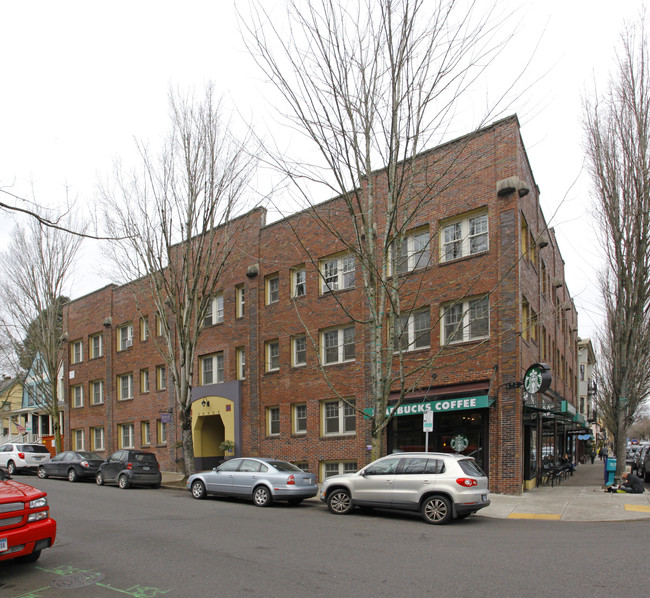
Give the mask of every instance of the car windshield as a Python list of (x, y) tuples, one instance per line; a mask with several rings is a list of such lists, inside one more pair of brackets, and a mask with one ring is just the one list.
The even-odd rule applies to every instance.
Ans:
[(268, 464), (272, 466), (279, 471), (286, 472), (301, 472), (302, 470), (290, 463), (283, 461), (269, 461)]
[(459, 464), (465, 474), (473, 476), (486, 477), (486, 475), (476, 461), (472, 459), (464, 459), (459, 461)]
[(103, 460), (102, 457), (95, 453), (91, 452), (82, 451), (78, 451), (77, 454), (83, 459), (99, 460)]
[(42, 445), (22, 445), (20, 449), (21, 452), (38, 453), (50, 453), (46, 446)]

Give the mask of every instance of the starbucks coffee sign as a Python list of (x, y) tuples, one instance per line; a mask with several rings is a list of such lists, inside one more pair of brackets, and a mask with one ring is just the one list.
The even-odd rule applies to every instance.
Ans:
[(537, 363), (530, 366), (526, 372), (523, 381), (523, 385), (527, 393), (534, 394), (544, 392), (550, 387), (552, 380), (552, 376), (549, 365), (542, 363)]

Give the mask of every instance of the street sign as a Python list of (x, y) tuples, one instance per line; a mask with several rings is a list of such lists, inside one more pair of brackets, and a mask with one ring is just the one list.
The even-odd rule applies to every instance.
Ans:
[(423, 416), (423, 432), (429, 432), (433, 431), (433, 411), (429, 410), (424, 411)]

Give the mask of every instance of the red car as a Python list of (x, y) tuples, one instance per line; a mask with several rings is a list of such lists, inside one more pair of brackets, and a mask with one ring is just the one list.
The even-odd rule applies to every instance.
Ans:
[(12, 559), (22, 562), (32, 562), (38, 559), (42, 550), (53, 545), (56, 535), (56, 522), (50, 517), (46, 493), (26, 484), (11, 480), (7, 473), (0, 469), (0, 561)]

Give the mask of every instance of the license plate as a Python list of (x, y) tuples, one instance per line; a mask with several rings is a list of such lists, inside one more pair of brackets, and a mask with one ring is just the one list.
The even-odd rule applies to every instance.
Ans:
[(150, 470), (150, 467), (148, 466), (143, 466), (143, 470), (148, 471)]
[(6, 538), (0, 538), (0, 552), (4, 552), (4, 551), (8, 550), (8, 542)]
[(38, 461), (42, 460), (43, 457), (34, 457), (35, 460)]

